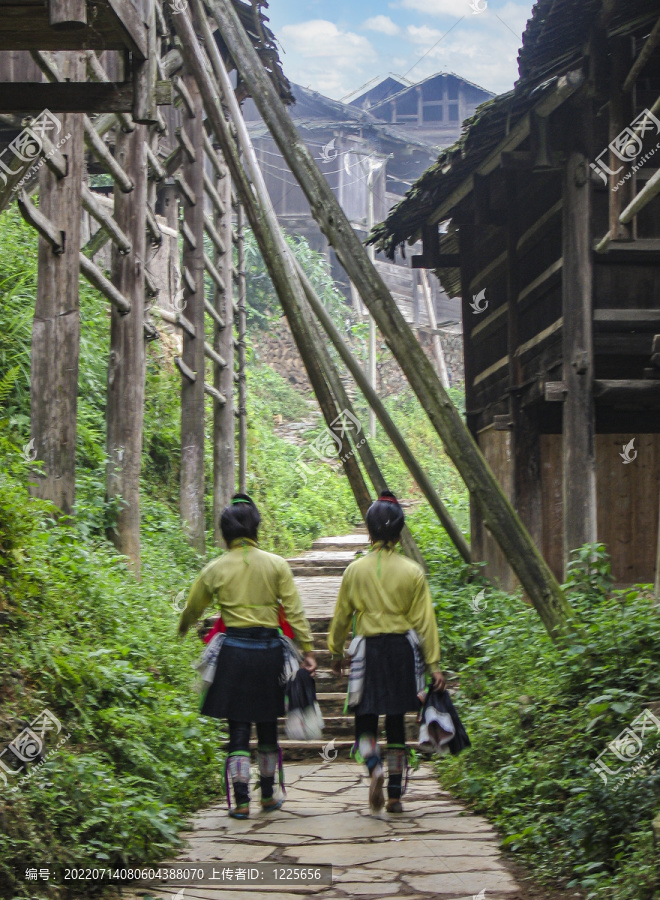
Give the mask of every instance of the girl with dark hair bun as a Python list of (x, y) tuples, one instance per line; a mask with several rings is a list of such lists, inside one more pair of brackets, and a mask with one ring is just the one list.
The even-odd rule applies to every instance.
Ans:
[[(215, 598), (226, 629), (217, 658), (214, 678), (204, 698), (201, 710), (202, 715), (228, 719), (229, 739), (226, 773), (229, 815), (243, 820), (249, 816), (250, 736), (252, 722), (256, 723), (262, 810), (267, 811), (278, 809), (283, 801), (274, 797), (275, 772), (279, 768), (282, 781), (281, 755), (278, 743), (277, 718), (284, 715), (284, 653), (279, 627), (282, 609), (298, 645), (304, 655), (302, 665), (313, 675), (316, 670), (312, 634), (288, 563), (282, 557), (258, 549), (257, 538), (261, 514), (248, 494), (236, 493), (221, 515), (220, 527), (229, 552), (206, 565), (193, 585), (179, 624), (179, 635), (184, 636)], [(233, 788), (235, 807), (231, 808), (229, 782)]]
[(385, 490), (367, 511), (366, 521), (372, 546), (368, 554), (350, 564), (344, 573), (328, 638), (333, 673), (342, 674), (345, 641), (355, 614), (355, 636), (352, 644), (348, 703), (355, 715), (356, 748), (370, 775), (369, 804), (376, 812), (385, 806), (383, 790), (384, 774), (377, 738), (379, 716), (384, 714), (387, 743), (388, 790), (387, 812), (402, 813), (403, 774), (408, 765), (405, 732), (405, 712), (420, 710), (418, 694), (423, 687), (425, 672), (432, 676), (432, 690), (444, 690), (445, 680), (439, 668), (440, 651), (437, 625), (425, 573), (417, 563), (394, 551), (406, 518), (394, 494)]

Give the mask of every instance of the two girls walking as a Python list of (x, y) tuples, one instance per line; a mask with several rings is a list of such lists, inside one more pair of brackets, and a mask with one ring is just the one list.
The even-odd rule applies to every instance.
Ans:
[[(283, 801), (274, 797), (275, 773), (281, 765), (276, 719), (284, 715), (284, 649), (279, 627), (283, 613), (302, 655), (302, 666), (314, 675), (316, 668), (311, 631), (287, 561), (257, 548), (260, 514), (247, 494), (236, 494), (221, 516), (221, 529), (229, 552), (208, 564), (194, 583), (180, 621), (179, 634), (183, 636), (215, 598), (226, 631), (218, 657), (215, 676), (203, 700), (201, 714), (228, 720), (229, 744), (226, 765), (228, 796), (233, 792), (234, 804), (228, 813), (235, 818), (249, 817), (250, 724), (256, 722), (262, 810), (269, 811), (279, 808)], [(379, 715), (384, 715), (387, 740), (388, 793), (387, 812), (401, 812), (402, 777), (407, 764), (404, 719), (406, 712), (419, 710), (420, 675), (431, 674), (433, 691), (444, 689), (444, 679), (440, 671), (437, 627), (425, 574), (417, 564), (394, 552), (404, 524), (404, 514), (394, 495), (386, 492), (370, 507), (366, 519), (372, 545), (370, 552), (350, 565), (344, 574), (328, 639), (334, 673), (340, 674), (344, 664), (344, 645), (353, 622), (354, 639), (348, 702), (355, 714), (356, 745), (370, 775), (369, 802), (375, 812), (385, 806), (383, 766), (377, 739)]]

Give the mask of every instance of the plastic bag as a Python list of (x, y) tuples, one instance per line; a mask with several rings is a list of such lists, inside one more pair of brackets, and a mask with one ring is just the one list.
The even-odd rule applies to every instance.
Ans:
[(317, 740), (321, 738), (324, 722), (316, 697), (316, 689), (314, 679), (306, 669), (300, 668), (293, 679), (287, 684), (287, 714), (285, 724), (286, 736), (292, 740)]

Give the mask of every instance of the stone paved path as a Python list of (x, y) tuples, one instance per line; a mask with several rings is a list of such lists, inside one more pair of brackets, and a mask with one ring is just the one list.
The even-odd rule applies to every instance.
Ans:
[[(288, 889), (208, 886), (177, 888), (152, 888), (129, 895), (129, 900), (148, 892), (149, 897), (188, 900), (290, 900), (309, 895), (321, 900), (376, 900), (399, 897), (450, 900), (516, 900), (524, 895), (500, 859), (497, 835), (485, 819), (468, 813), (441, 786), (427, 763), (411, 774), (402, 815), (371, 814), (367, 804), (367, 777), (361, 766), (346, 759), (346, 749), (353, 737), (344, 731), (336, 746), (344, 748), (333, 762), (325, 761), (317, 747), (307, 747), (304, 760), (285, 764), (287, 791), (285, 807), (267, 815), (259, 810), (258, 795), (252, 805), (252, 817), (245, 822), (229, 819), (224, 802), (202, 811), (192, 819), (186, 850), (177, 856), (177, 861), (216, 861), (229, 867), (262, 862), (333, 866), (333, 886), (302, 886)], [(313, 622), (318, 644), (322, 645), (341, 577), (314, 574), (328, 568), (316, 559), (325, 552), (332, 555), (332, 565), (336, 565), (338, 553), (364, 545), (365, 535), (353, 535), (346, 538), (322, 539), (310, 554), (295, 560), (296, 581), (309, 617)], [(327, 653), (320, 656), (318, 687), (326, 722), (327, 741), (342, 726), (340, 685), (329, 674)], [(295, 746), (285, 749), (285, 756), (295, 754)]]

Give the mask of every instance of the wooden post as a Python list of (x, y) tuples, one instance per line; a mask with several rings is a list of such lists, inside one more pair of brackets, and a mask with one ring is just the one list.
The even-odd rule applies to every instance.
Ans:
[(424, 296), (430, 327), (432, 331), (432, 339), (437, 370), (442, 385), (445, 389), (449, 389), (449, 381), (448, 374), (440, 337), (437, 328), (437, 323), (432, 293), (428, 274), (425, 269), (420, 270), (422, 291)]
[[(39, 211), (65, 237), (62, 253), (54, 253), (50, 243), (41, 236), (38, 242), (38, 284), (32, 332), (31, 361), (31, 436), (36, 457), (44, 463), (44, 475), (37, 478), (33, 490), (36, 496), (50, 500), (67, 515), (72, 512), (75, 496), (75, 462), (80, 324), (79, 313), (79, 259), (83, 152), (83, 117), (79, 114), (65, 114), (57, 117), (61, 123), (60, 139), (68, 138), (60, 150), (67, 161), (67, 174), (59, 179), (46, 165), (42, 166), (39, 177), (40, 193)], [(85, 69), (84, 55), (70, 52), (68, 59), (70, 78), (83, 77)]]
[(232, 5), (210, 0), (210, 7), (237, 68), (280, 150), (308, 199), (313, 215), (334, 247), (340, 260), (375, 319), (390, 349), (402, 368), (469, 489), (479, 504), (484, 519), (519, 578), (548, 630), (555, 638), (573, 630), (572, 611), (551, 571), (502, 490), (441, 384), (430, 363), (380, 277), (369, 260), (365, 248), (353, 230), (313, 157), (298, 134)]
[(589, 175), (589, 127), (591, 120), (590, 100), (586, 98), (574, 107), (575, 123), (569, 130), (572, 141), (564, 171), (562, 232), (563, 378), (567, 388), (566, 400), (563, 405), (563, 506), (564, 562), (565, 568), (572, 550), (597, 540), (596, 499), (595, 416), (593, 394), (593, 355), (592, 310), (593, 273), (591, 231), (591, 189)]
[[(632, 93), (624, 93), (621, 85), (630, 66), (631, 56), (630, 50), (631, 46), (629, 38), (618, 38), (614, 43), (610, 76), (609, 137), (611, 143), (634, 118), (634, 99)], [(631, 171), (632, 161), (624, 162), (610, 149), (609, 160), (609, 168), (614, 174), (610, 175), (608, 181), (609, 209), (609, 235), (611, 240), (629, 241), (633, 239), (634, 223), (624, 224), (620, 222), (620, 214), (634, 198), (636, 191), (636, 178), (634, 174), (625, 182), (625, 175)], [(613, 188), (619, 181), (623, 182), (615, 192)]]
[(140, 534), (139, 481), (141, 465), (145, 373), (144, 316), (144, 263), (146, 248), (146, 197), (147, 193), (146, 128), (139, 124), (131, 134), (117, 130), (115, 158), (128, 174), (134, 186), (132, 193), (126, 193), (116, 185), (114, 189), (114, 217), (117, 224), (129, 238), (132, 248), (129, 254), (120, 254), (116, 245), (112, 247), (112, 283), (131, 304), (130, 312), (122, 314), (113, 306), (111, 313), (111, 329), (106, 408), (108, 469), (106, 479), (106, 491), (109, 499), (120, 499), (117, 516), (117, 526), (108, 535), (119, 551), (130, 559), (136, 574), (140, 572)]
[(222, 538), (219, 522), (221, 513), (235, 491), (235, 438), (236, 426), (234, 412), (234, 313), (233, 309), (232, 196), (231, 178), (225, 165), (223, 177), (216, 174), (216, 188), (226, 211), (222, 215), (216, 210), (214, 216), (214, 226), (224, 246), (224, 253), (217, 246), (215, 250), (214, 263), (223, 280), (223, 287), (214, 285), (214, 307), (224, 323), (224, 327), (214, 320), (213, 330), (214, 334), (213, 348), (225, 361), (224, 368), (214, 363), (214, 386), (225, 398), (225, 404), (214, 402), (213, 439), (213, 519), (215, 544), (221, 546)]
[(518, 254), (517, 245), (520, 233), (519, 214), (519, 200), (516, 195), (517, 183), (515, 172), (509, 171), (506, 176), (506, 189), (508, 208), (507, 243), (507, 298), (508, 304), (507, 341), (509, 364), (511, 435), (511, 451), (513, 470), (513, 504), (538, 547), (542, 547), (542, 485), (541, 454), (538, 416), (535, 411), (523, 408), (521, 403), (522, 375), (520, 356), (516, 354), (520, 342), (519, 333), (518, 296), (520, 291)]
[(238, 375), (239, 449), (239, 488), (240, 492), (246, 492), (247, 478), (247, 411), (246, 406), (247, 392), (246, 369), (246, 346), (247, 324), (246, 299), (245, 257), (244, 246), (244, 212), (239, 202), (237, 209), (236, 223), (237, 241), (238, 285)]
[[(217, 92), (208, 73), (205, 60), (187, 14), (182, 13), (172, 18), (180, 41), (184, 60), (195, 77), (202, 94), (208, 118), (228, 164), (239, 196), (258, 242), (272, 281), (288, 321), (299, 352), (327, 425), (331, 429), (336, 422), (339, 412), (322, 372), (305, 320), (305, 301), (303, 292), (290, 256), (287, 251), (272, 207), (264, 205), (254, 197), (253, 188), (244, 171)], [(356, 458), (346, 453), (340, 458), (363, 517), (372, 502)], [(193, 0), (193, 8), (201, 12), (201, 0)]]
[(183, 130), (196, 155), (192, 161), (185, 153), (182, 169), (183, 178), (194, 194), (194, 204), (188, 198), (184, 200), (183, 221), (184, 239), (183, 248), (184, 298), (185, 317), (194, 328), (194, 336), (184, 329), (182, 361), (196, 376), (194, 381), (182, 377), (181, 400), (181, 443), (180, 512), (190, 544), (202, 553), (205, 548), (204, 485), (204, 372), (205, 368), (204, 345), (205, 312), (204, 307), (204, 187), (203, 110), (201, 96), (193, 75), (188, 73), (182, 77), (193, 103), (194, 117), (184, 113)]

